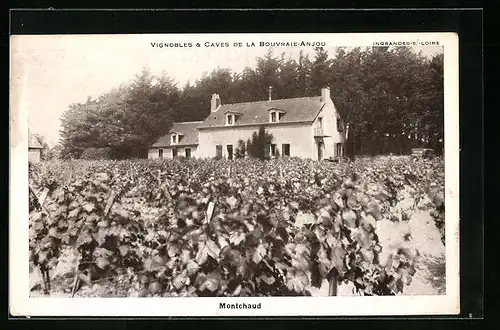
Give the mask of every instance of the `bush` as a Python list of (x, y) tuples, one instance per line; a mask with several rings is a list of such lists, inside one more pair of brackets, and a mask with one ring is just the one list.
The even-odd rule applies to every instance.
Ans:
[(112, 159), (112, 152), (111, 148), (88, 148), (86, 149), (85, 149), (80, 158), (82, 159), (89, 160), (99, 160)]
[(269, 146), (272, 142), (274, 138), (272, 134), (266, 131), (265, 127), (261, 126), (258, 131), (253, 133), (252, 138), (247, 141), (246, 145), (246, 149), (249, 156), (260, 159), (261, 160), (265, 160), (270, 159), (269, 150)]
[(246, 154), (246, 145), (245, 141), (244, 141), (240, 139), (238, 142), (238, 146), (237, 146), (235, 154), (235, 158), (239, 159), (241, 158), (245, 158)]

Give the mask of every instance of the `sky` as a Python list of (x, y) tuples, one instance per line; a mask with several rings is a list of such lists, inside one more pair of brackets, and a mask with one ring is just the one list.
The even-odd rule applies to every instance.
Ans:
[[(177, 82), (178, 87), (182, 88), (189, 80), (192, 84), (204, 74), (218, 68), (229, 68), (234, 72), (240, 72), (247, 66), (254, 67), (256, 58), (262, 56), (268, 51), (269, 47), (258, 47), (258, 41), (265, 40), (259, 35), (115, 35), (67, 36), (16, 36), (11, 38), (11, 87), (17, 89), (20, 100), (16, 106), (27, 108), (28, 114), (28, 126), (31, 132), (42, 135), (51, 147), (59, 142), (60, 116), (72, 103), (85, 102), (88, 96), (96, 97), (122, 84), (131, 81), (144, 66), (148, 66), (153, 74), (159, 74), (163, 71)], [(284, 52), (289, 56), (297, 59), (301, 49), (313, 59), (314, 47), (308, 47), (273, 47), (274, 54), (278, 55)], [(313, 38), (309, 35), (288, 34), (266, 40), (292, 41), (326, 41), (324, 34)], [(442, 47), (421, 46), (414, 48), (427, 56), (431, 56), (442, 51)], [(192, 47), (153, 47), (151, 43), (175, 43), (182, 44), (191, 42)], [(325, 48), (331, 55), (337, 46), (349, 46), (349, 43), (327, 42)], [(205, 42), (219, 43), (228, 42), (230, 47), (220, 47), (220, 45), (205, 45)], [(252, 40), (256, 43), (256, 47), (246, 47), (247, 42), (251, 45)], [(243, 47), (234, 47), (234, 42), (241, 42)], [(200, 49), (195, 46), (196, 42), (200, 42)], [(370, 46), (364, 42), (358, 46)]]

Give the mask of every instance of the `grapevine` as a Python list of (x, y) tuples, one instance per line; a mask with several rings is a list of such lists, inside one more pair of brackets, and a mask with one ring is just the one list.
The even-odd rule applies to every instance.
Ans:
[[(187, 297), (196, 296), (283, 296), (311, 295), (307, 288), (329, 281), (334, 294), (336, 283), (351, 282), (360, 295), (392, 295), (401, 293), (416, 272), (415, 262), (419, 252), (402, 247), (393, 251), (385, 251), (378, 240), (377, 222), (386, 219), (405, 221), (409, 215), (394, 218), (394, 210), (402, 201), (411, 200), (409, 211), (426, 200), (444, 240), (444, 172), (440, 171), (441, 162), (428, 160), (410, 163), (405, 158), (333, 163), (290, 158), (269, 161), (245, 160), (93, 161), (56, 162), (30, 165), (30, 261), (44, 273), (57, 271), (68, 255), (75, 256), (68, 271), (56, 273), (53, 277), (66, 278), (73, 293), (83, 287), (99, 286), (96, 295)], [(45, 189), (47, 196), (40, 206), (39, 196)]]

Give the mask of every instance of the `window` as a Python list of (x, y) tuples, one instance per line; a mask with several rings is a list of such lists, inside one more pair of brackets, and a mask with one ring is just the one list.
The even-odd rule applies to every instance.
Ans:
[(233, 146), (231, 145), (227, 145), (227, 151), (228, 159), (231, 160), (233, 159)]
[(290, 144), (282, 144), (282, 155), (285, 156), (290, 156)]
[(174, 134), (172, 136), (172, 144), (176, 144), (177, 142), (177, 136), (178, 135)]
[(271, 112), (271, 122), (274, 122), (272, 123), (276, 122), (276, 112)]
[(216, 145), (216, 157), (218, 158), (222, 158), (222, 145)]
[(343, 147), (342, 143), (336, 143), (335, 146), (335, 156), (338, 157), (342, 157), (343, 155), (342, 156), (343, 151)]
[(316, 124), (316, 126), (314, 130), (314, 135), (317, 136), (323, 136), (323, 124), (322, 117), (318, 117)]
[(163, 149), (159, 149), (159, 151), (158, 155), (161, 160), (163, 157)]
[(187, 158), (191, 158), (191, 148), (185, 148), (185, 157)]
[(340, 119), (338, 117), (336, 120), (337, 130), (338, 132), (342, 132), (343, 130), (342, 123)]
[(285, 114), (285, 112), (281, 110), (277, 110), (275, 109), (269, 111), (269, 122), (274, 123), (278, 123)]
[(226, 122), (227, 125), (234, 125), (234, 114), (228, 114), (226, 118), (227, 121)]
[(172, 157), (174, 158), (178, 156), (178, 152), (177, 148), (173, 148), (172, 151)]
[(271, 155), (272, 157), (276, 157), (277, 153), (277, 151), (276, 144), (271, 144), (271, 151), (270, 149)]

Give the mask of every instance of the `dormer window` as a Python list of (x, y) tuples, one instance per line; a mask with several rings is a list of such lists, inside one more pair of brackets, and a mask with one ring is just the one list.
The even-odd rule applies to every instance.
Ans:
[(269, 112), (269, 122), (272, 123), (278, 123), (283, 117), (285, 115), (285, 111), (277, 109), (270, 109)]
[(226, 126), (234, 126), (239, 116), (241, 116), (241, 113), (230, 111), (226, 111), (225, 116), (226, 114), (226, 123), (225, 121)]
[(183, 134), (176, 132), (172, 132), (171, 137), (171, 143), (172, 145), (176, 145), (176, 144), (180, 143), (181, 138), (183, 135)]

